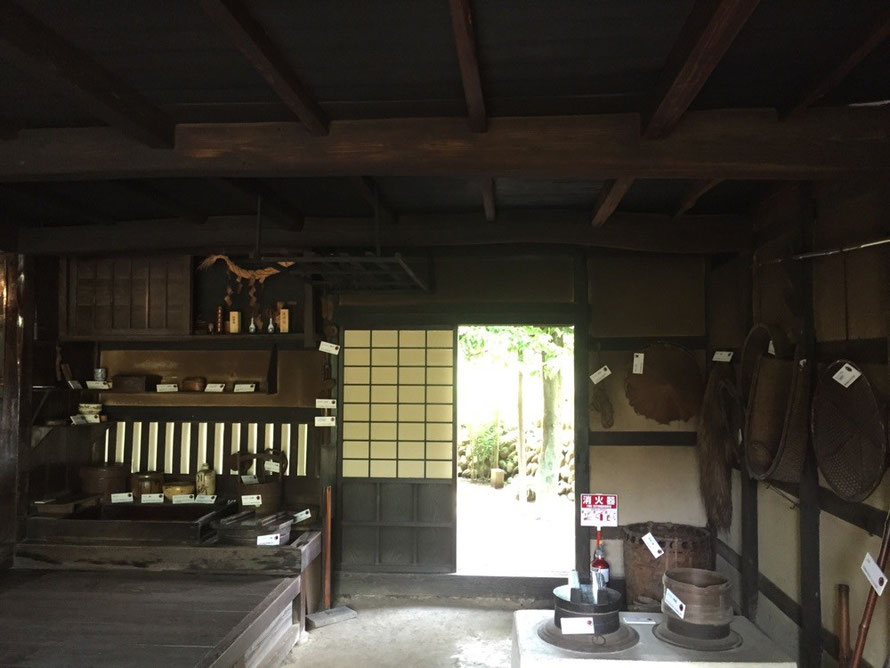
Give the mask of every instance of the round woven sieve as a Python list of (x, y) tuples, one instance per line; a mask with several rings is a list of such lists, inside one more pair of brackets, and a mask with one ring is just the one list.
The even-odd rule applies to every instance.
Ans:
[(886, 467), (887, 453), (887, 440), (882, 414), (871, 385), (863, 373), (846, 388), (833, 377), (846, 365), (861, 373), (856, 365), (846, 360), (839, 360), (829, 365), (820, 376), (811, 409), (811, 426), (814, 448), (819, 468), (828, 483), (837, 495), (848, 501), (861, 501), (870, 495), (880, 482)]

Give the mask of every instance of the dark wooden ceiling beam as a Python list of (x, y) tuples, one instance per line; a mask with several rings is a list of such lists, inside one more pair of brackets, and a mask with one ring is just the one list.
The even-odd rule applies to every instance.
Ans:
[(171, 215), (198, 224), (203, 224), (207, 218), (206, 213), (200, 211), (188, 202), (184, 202), (181, 198), (175, 197), (144, 181), (138, 180), (125, 180), (117, 182), (120, 186), (130, 192), (141, 196), (152, 201)]
[(39, 192), (18, 188), (14, 185), (0, 185), (0, 197), (5, 208), (18, 212), (19, 217), (30, 220), (33, 224), (42, 225), (56, 223), (61, 220), (77, 223), (86, 223), (107, 227), (115, 222), (113, 218), (104, 213), (97, 211), (94, 204), (81, 198), (57, 192), (50, 186), (41, 188)]
[[(751, 245), (751, 227), (748, 218), (737, 216), (687, 216), (672, 222), (669, 216), (615, 213), (611, 225), (595, 228), (587, 224), (590, 215), (583, 210), (500, 210), (498, 226), (486, 224), (482, 213), (402, 214), (398, 225), (380, 227), (380, 245), (386, 249), (482, 246), (516, 244), (598, 247), (647, 252), (707, 254), (716, 253), (735, 253)], [(22, 229), (19, 236), (21, 252), (39, 254), (115, 252), (134, 253), (181, 251), (200, 252), (214, 251), (239, 252), (252, 249), (255, 241), (252, 215), (230, 217), (212, 217), (202, 226), (171, 220), (160, 220), (119, 223), (112, 227), (79, 226), (54, 228), (51, 234), (40, 230)], [(281, 228), (268, 228), (263, 231), (263, 245), (266, 253), (319, 247), (366, 248), (373, 244), (372, 220), (368, 218), (307, 218), (304, 229), (299, 233)]]
[(653, 96), (644, 113), (642, 130), (645, 137), (652, 139), (661, 138), (669, 134), (689, 107), (757, 6), (760, 0), (697, 0), (675, 44), (663, 70)]
[(491, 118), (487, 133), (468, 134), (461, 118), (422, 118), (332, 122), (330, 135), (323, 140), (308, 136), (300, 123), (177, 125), (176, 151), (152, 151), (105, 128), (22, 130), (18, 138), (5, 142), (0, 153), (0, 181), (183, 177), (274, 177), (385, 175), (484, 177), (494, 174), (512, 178), (602, 180), (630, 174), (638, 178), (799, 180), (833, 178), (839, 175), (885, 171), (890, 161), (890, 108), (864, 107), (856, 108), (814, 108), (801, 117), (781, 123), (773, 110), (735, 110), (690, 112), (672, 134), (658, 142), (641, 140), (637, 114), (584, 116)]
[(676, 211), (673, 218), (676, 219), (682, 216), (692, 209), (700, 199), (723, 181), (722, 179), (702, 179), (693, 181), (686, 190)]
[(223, 192), (233, 193), (242, 197), (249, 201), (255, 210), (259, 205), (262, 217), (274, 220), (285, 229), (298, 232), (303, 229), (305, 218), (304, 213), (267, 184), (260, 180), (251, 178), (215, 178), (209, 180), (210, 184)]
[(890, 37), (890, 6), (871, 18), (849, 42), (842, 54), (833, 64), (820, 74), (794, 103), (790, 104), (783, 115), (787, 117), (801, 113), (818, 101), (843, 82), (849, 74), (879, 46)]
[(121, 130), (152, 148), (169, 148), (173, 146), (174, 124), (166, 115), (122, 80), (100, 67), (86, 54), (57, 35), (12, 2), (0, 2), (0, 57), (38, 80), (41, 84), (49, 86), (77, 100), (87, 111), (98, 119)]
[(280, 50), (273, 42), (264, 29), (250, 14), (248, 10), (240, 0), (199, 0), (204, 11), (232, 42), (312, 135), (327, 135), (329, 122), (325, 113), (297, 75)]
[(484, 213), (486, 221), (493, 222), (497, 219), (497, 212), (495, 194), (495, 183), (493, 178), (484, 178), (481, 183), (481, 193)]
[(375, 214), (380, 216), (381, 222), (389, 224), (395, 223), (397, 219), (396, 214), (385, 198), (381, 195), (378, 184), (371, 177), (363, 176), (358, 176), (351, 179), (354, 187), (361, 197), (371, 208)]
[(487, 127), (487, 116), (479, 66), (471, 0), (450, 0), (450, 11), (455, 43), (467, 108), (469, 128), (475, 132), (485, 132)]
[(610, 180), (604, 183), (595, 206), (591, 222), (594, 227), (601, 226), (610, 218), (633, 183), (634, 179), (629, 177), (621, 177), (621, 178)]

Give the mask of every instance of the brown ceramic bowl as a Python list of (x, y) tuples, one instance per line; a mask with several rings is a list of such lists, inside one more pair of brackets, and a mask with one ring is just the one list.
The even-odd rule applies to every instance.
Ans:
[(207, 382), (205, 377), (190, 377), (183, 379), (181, 386), (183, 391), (192, 392), (202, 392), (205, 390)]
[(164, 474), (160, 472), (139, 472), (130, 475), (130, 488), (135, 500), (139, 501), (142, 494), (155, 494), (163, 492), (163, 486)]
[(163, 495), (172, 502), (173, 496), (180, 495), (195, 494), (195, 484), (190, 482), (172, 482), (163, 484)]

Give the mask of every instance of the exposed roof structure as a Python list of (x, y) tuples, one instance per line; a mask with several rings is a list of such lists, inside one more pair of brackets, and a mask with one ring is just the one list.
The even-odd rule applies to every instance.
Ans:
[(338, 0), (207, 0), (154, 2), (19, 0), (0, 7), (0, 215), (6, 228), (23, 228), (23, 250), (49, 228), (82, 225), (88, 236), (99, 226), (126, 221), (178, 221), (197, 230), (209, 220), (254, 215), (258, 197), (278, 225), (298, 235), (306, 219), (375, 219), (387, 226), (408, 215), (477, 214), (480, 226), (517, 215), (577, 212), (578, 239), (615, 223), (613, 216), (650, 214), (670, 223), (707, 215), (743, 215), (779, 180), (803, 180), (885, 168), (890, 158), (890, 11), (884, 1), (791, 0), (627, 1), (552, 0), (517, 3), (463, 0)]

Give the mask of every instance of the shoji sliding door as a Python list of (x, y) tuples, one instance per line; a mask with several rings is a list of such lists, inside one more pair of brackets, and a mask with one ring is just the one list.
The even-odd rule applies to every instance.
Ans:
[(455, 364), (456, 334), (454, 330), (382, 329), (378, 330), (345, 330), (342, 355), (342, 420), (340, 460), (341, 519), (342, 525), (340, 559), (342, 569), (402, 572), (452, 572), (455, 567)]

